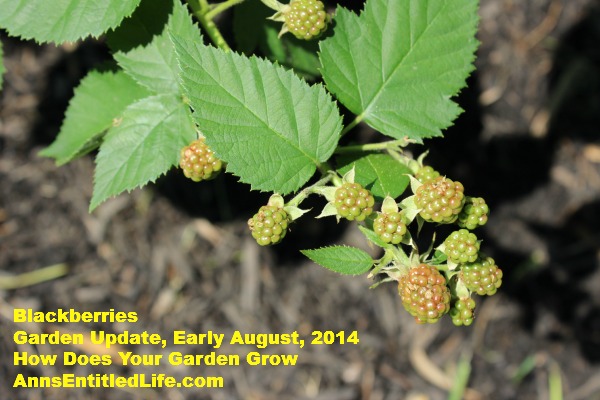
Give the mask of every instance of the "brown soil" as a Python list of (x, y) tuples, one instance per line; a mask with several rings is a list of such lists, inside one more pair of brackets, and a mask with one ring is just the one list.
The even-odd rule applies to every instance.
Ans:
[[(293, 231), (288, 245), (278, 249), (258, 248), (246, 231), (245, 221), (266, 197), (250, 193), (232, 178), (222, 178), (200, 189), (172, 173), (153, 186), (110, 200), (90, 215), (87, 210), (92, 188), (93, 159), (90, 155), (60, 168), (36, 154), (55, 137), (73, 88), (86, 71), (109, 57), (104, 46), (94, 42), (57, 47), (24, 43), (2, 35), (7, 71), (0, 103), (0, 399), (387, 399), (445, 399), (461, 362), (472, 366), (467, 399), (548, 399), (551, 374), (560, 375), (565, 400), (600, 399), (600, 230), (600, 46), (600, 9), (593, 0), (482, 0), (478, 68), (459, 99), (466, 111), (442, 140), (431, 140), (430, 164), (464, 183), (471, 193), (485, 197), (494, 209), (488, 224), (482, 231), (485, 251), (493, 256), (506, 273), (500, 293), (479, 303), (475, 325), (456, 329), (447, 318), (433, 326), (417, 326), (403, 309), (393, 284), (370, 290), (366, 277), (339, 277), (298, 256), (298, 250), (336, 241), (366, 248), (362, 235), (353, 228), (316, 224)], [(72, 324), (64, 327), (72, 332), (85, 332), (92, 328), (115, 332), (157, 332), (169, 338), (174, 330), (232, 332), (298, 332), (308, 339), (312, 330), (359, 331), (360, 344), (304, 347), (271, 346), (262, 353), (299, 353), (299, 364), (294, 367), (177, 367), (164, 362), (159, 366), (44, 366), (14, 367), (13, 352), (103, 354), (108, 350), (90, 345), (38, 346), (14, 344), (13, 333), (19, 330), (52, 332), (60, 326), (13, 323), (11, 309), (22, 307), (45, 311), (70, 307), (80, 311), (135, 310), (139, 316), (138, 323)], [(34, 376), (53, 376), (64, 373), (163, 373), (174, 376), (219, 375), (225, 379), (224, 389), (11, 389), (16, 373)], [(64, 263), (69, 271), (57, 279), (17, 288), (13, 276)], [(174, 351), (193, 354), (212, 351), (209, 346), (185, 345), (158, 350), (161, 355)], [(252, 346), (224, 345), (219, 352), (245, 355)], [(131, 347), (139, 353), (158, 353), (153, 347)]]

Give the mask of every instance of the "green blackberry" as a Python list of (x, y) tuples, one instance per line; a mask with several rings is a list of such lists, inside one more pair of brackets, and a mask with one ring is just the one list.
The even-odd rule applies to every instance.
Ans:
[(476, 261), (478, 257), (478, 253), (480, 248), (480, 244), (475, 234), (472, 233), (465, 229), (461, 229), (453, 232), (444, 240), (444, 252), (447, 256), (449, 260), (459, 264), (471, 263)]
[(426, 264), (422, 264), (418, 266), (411, 268), (408, 273), (400, 278), (398, 288), (404, 308), (412, 315), (413, 315), (418, 323), (435, 323), (445, 314), (449, 311), (451, 295), (446, 283), (446, 278), (434, 267)]
[(482, 198), (467, 197), (464, 207), (458, 216), (458, 226), (472, 230), (478, 226), (482, 226), (486, 224), (488, 219), (489, 209), (484, 199)]
[(440, 176), (427, 183), (423, 184), (416, 190), (415, 197), (415, 204), (422, 210), (418, 213), (423, 219), (430, 222), (445, 223), (451, 223), (455, 221), (463, 206), (465, 201), (463, 185), (459, 182), (455, 182), (447, 178)]
[(456, 300), (450, 310), (449, 313), (455, 326), (469, 326), (472, 324), (474, 317), (473, 311), (474, 311), (476, 305), (474, 300), (468, 297), (466, 298), (461, 298)]
[(324, 8), (324, 4), (318, 0), (291, 0), (288, 6), (283, 12), (285, 22), (285, 26), (296, 38), (304, 40), (310, 40), (318, 37), (327, 29), (328, 18)]
[(441, 174), (430, 166), (423, 166), (415, 173), (415, 178), (424, 184), (430, 182), (441, 175)]
[(266, 205), (261, 207), (257, 213), (252, 218), (248, 220), (248, 225), (252, 233), (252, 235), (259, 245), (263, 246), (280, 243), (286, 235), (289, 223), (289, 217), (286, 211), (279, 207)]
[(374, 198), (370, 192), (357, 183), (350, 183), (345, 183), (335, 191), (334, 205), (339, 215), (349, 220), (362, 221), (373, 212)]
[(399, 212), (393, 212), (391, 213), (379, 213), (373, 224), (373, 230), (385, 243), (398, 244), (402, 241), (403, 236), (407, 230), (406, 224), (402, 222), (402, 214)]
[(484, 257), (486, 258), (481, 258), (475, 262), (467, 264), (461, 266), (460, 277), (469, 290), (482, 296), (485, 295), (492, 295), (496, 293), (497, 289), (501, 286), (503, 273), (502, 272), (495, 263), (494, 259), (490, 257)]
[(219, 174), (222, 168), (222, 161), (217, 158), (212, 151), (206, 144), (204, 138), (201, 138), (194, 141), (187, 146), (181, 149), (180, 154), (180, 166), (185, 176), (196, 182), (213, 179), (215, 177)]

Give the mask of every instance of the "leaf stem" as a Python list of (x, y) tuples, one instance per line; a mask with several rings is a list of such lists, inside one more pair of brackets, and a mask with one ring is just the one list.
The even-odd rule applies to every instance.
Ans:
[(212, 7), (210, 11), (209, 11), (205, 14), (205, 18), (206, 18), (213, 21), (214, 17), (228, 9), (232, 7), (245, 1), (246, 0), (227, 0), (227, 1), (217, 4)]
[(355, 145), (340, 147), (335, 150), (335, 154), (356, 153), (354, 152), (374, 151), (392, 149), (397, 149), (402, 147), (406, 147), (411, 141), (406, 138), (402, 139), (390, 141), (375, 143), (371, 143), (359, 145)]
[(334, 175), (328, 173), (322, 178), (318, 181), (312, 185), (307, 187), (302, 190), (294, 197), (285, 204), (289, 206), (294, 206), (298, 207), (309, 195), (315, 193), (315, 188), (324, 186), (332, 180)]
[(343, 129), (340, 135), (340, 136), (344, 136), (347, 133), (362, 121), (363, 117), (362, 113), (361, 115), (359, 115), (348, 125)]
[(218, 47), (227, 52), (231, 50), (218, 28), (212, 19), (208, 17), (211, 9), (207, 0), (187, 0), (193, 14), (198, 20), (214, 44)]

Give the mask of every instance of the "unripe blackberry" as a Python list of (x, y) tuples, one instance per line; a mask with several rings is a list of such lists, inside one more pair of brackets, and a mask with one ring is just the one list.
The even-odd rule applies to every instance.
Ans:
[(181, 149), (180, 154), (180, 166), (183, 171), (185, 176), (196, 182), (212, 179), (218, 175), (222, 168), (222, 161), (217, 158), (212, 151), (206, 144), (204, 138), (201, 138), (194, 141), (187, 146)]
[(474, 311), (476, 305), (474, 300), (468, 297), (466, 298), (461, 298), (456, 300), (450, 310), (449, 313), (455, 326), (469, 326), (472, 324), (474, 317), (473, 311)]
[(455, 221), (463, 206), (465, 201), (463, 185), (459, 182), (455, 182), (447, 178), (440, 176), (427, 183), (423, 184), (416, 190), (415, 197), (415, 205), (422, 210), (418, 214), (426, 221), (441, 223), (451, 223)]
[(327, 15), (324, 9), (324, 4), (319, 0), (291, 0), (287, 9), (283, 13), (286, 29), (293, 34), (296, 38), (304, 40), (310, 40), (318, 37), (326, 30), (327, 24)]
[(476, 235), (465, 229), (461, 229), (453, 232), (444, 240), (444, 252), (447, 256), (449, 260), (459, 264), (471, 263), (476, 261), (478, 257), (478, 253), (480, 248), (480, 244), (476, 236)]
[(402, 222), (402, 214), (399, 212), (394, 212), (390, 213), (379, 213), (373, 224), (373, 230), (385, 243), (398, 244), (402, 241), (403, 236), (406, 232), (407, 228), (404, 222)]
[(259, 245), (263, 246), (280, 243), (286, 235), (289, 223), (289, 217), (286, 211), (279, 207), (266, 205), (261, 207), (257, 213), (252, 218), (248, 220), (248, 225), (251, 231), (252, 235)]
[(418, 323), (435, 323), (445, 314), (449, 311), (451, 295), (446, 283), (446, 278), (434, 267), (426, 264), (422, 264), (418, 266), (411, 268), (408, 273), (400, 278), (398, 288), (404, 308), (412, 315), (413, 315)]
[(415, 178), (419, 181), (424, 184), (430, 182), (441, 175), (441, 174), (430, 166), (423, 166), (415, 173)]
[(335, 191), (334, 205), (339, 215), (349, 220), (362, 221), (373, 212), (374, 198), (368, 190), (363, 188), (360, 184), (347, 182), (345, 183)]
[(486, 224), (488, 219), (489, 208), (483, 198), (479, 198), (467, 197), (465, 204), (458, 217), (458, 226), (472, 230), (478, 226), (482, 226)]
[(495, 263), (494, 259), (490, 257), (484, 257), (486, 258), (481, 258), (475, 262), (467, 264), (461, 266), (460, 278), (469, 290), (482, 296), (485, 295), (492, 295), (496, 293), (497, 289), (501, 286), (503, 273), (502, 272)]

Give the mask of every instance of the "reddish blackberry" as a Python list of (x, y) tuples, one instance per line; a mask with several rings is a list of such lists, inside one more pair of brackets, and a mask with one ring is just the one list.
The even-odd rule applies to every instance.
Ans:
[(444, 242), (444, 252), (447, 256), (449, 260), (459, 264), (463, 264), (476, 261), (478, 257), (478, 253), (480, 248), (480, 244), (475, 234), (472, 233), (465, 229), (461, 229), (451, 233)]
[(427, 183), (423, 184), (416, 190), (415, 197), (415, 203), (421, 210), (419, 213), (421, 217), (427, 221), (441, 223), (451, 223), (455, 221), (463, 206), (465, 201), (463, 185), (459, 182), (455, 182), (447, 178), (440, 176)]
[(272, 244), (276, 244), (282, 241), (286, 234), (289, 223), (289, 217), (286, 211), (276, 206), (265, 205), (261, 207), (258, 212), (252, 218), (248, 220), (248, 224), (253, 236), (259, 245), (264, 246)]
[(415, 178), (424, 184), (430, 182), (441, 175), (441, 174), (430, 166), (423, 166), (415, 173)]
[(501, 286), (503, 273), (502, 272), (495, 263), (494, 259), (490, 257), (484, 257), (486, 258), (481, 258), (475, 262), (467, 264), (461, 266), (460, 277), (466, 286), (470, 291), (475, 292), (480, 295), (492, 295), (496, 293), (497, 289)]
[(334, 205), (339, 215), (349, 220), (362, 221), (373, 212), (374, 198), (370, 192), (357, 183), (350, 183), (345, 183), (335, 191)]
[(180, 166), (183, 171), (185, 176), (196, 182), (212, 179), (218, 175), (222, 168), (222, 161), (217, 158), (209, 147), (205, 143), (205, 138), (201, 138), (194, 141), (180, 151)]
[(434, 267), (426, 264), (422, 264), (418, 266), (411, 268), (408, 273), (400, 278), (398, 288), (404, 308), (412, 315), (413, 315), (418, 323), (435, 323), (445, 314), (449, 311), (451, 295), (446, 283), (446, 278)]
[(402, 241), (403, 236), (407, 230), (406, 224), (402, 222), (402, 214), (399, 212), (393, 212), (391, 213), (379, 213), (373, 224), (373, 230), (385, 243), (398, 244)]
[(291, 0), (288, 6), (283, 12), (285, 22), (285, 26), (296, 38), (304, 40), (310, 40), (318, 37), (326, 30), (328, 19), (326, 12), (324, 10), (324, 4), (318, 0)]
[(458, 216), (458, 226), (472, 230), (478, 226), (482, 226), (486, 224), (488, 219), (489, 208), (483, 198), (479, 198), (467, 197), (464, 207)]
[(472, 324), (474, 317), (473, 311), (474, 311), (476, 305), (474, 300), (468, 297), (466, 298), (461, 298), (456, 300), (453, 305), (449, 312), (450, 317), (451, 316), (453, 324), (456, 326), (468, 326)]

